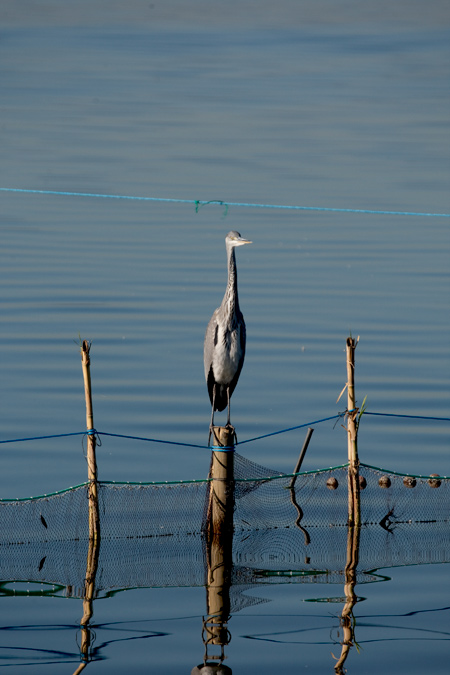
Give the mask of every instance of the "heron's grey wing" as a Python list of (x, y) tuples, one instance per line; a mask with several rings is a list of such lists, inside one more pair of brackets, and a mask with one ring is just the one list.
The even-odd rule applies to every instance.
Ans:
[(213, 355), (215, 346), (217, 343), (217, 334), (218, 328), (217, 315), (219, 310), (216, 309), (211, 318), (206, 329), (204, 341), (204, 363), (205, 379), (207, 379), (213, 360)]
[(229, 386), (229, 396), (231, 396), (236, 386), (240, 376), (244, 362), (246, 345), (246, 328), (244, 320), (242, 314), (239, 323), (239, 333), (241, 352), (241, 356), (236, 373), (231, 382)]
[(206, 330), (204, 342), (204, 369), (211, 405), (213, 400), (213, 390), (215, 382), (212, 368), (214, 348), (217, 343), (218, 326), (217, 317), (219, 309), (216, 309), (209, 322)]

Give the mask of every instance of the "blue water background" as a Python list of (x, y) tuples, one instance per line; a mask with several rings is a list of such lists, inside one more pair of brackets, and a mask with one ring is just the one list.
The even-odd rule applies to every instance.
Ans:
[[(367, 395), (368, 411), (449, 418), (450, 330), (450, 218), (204, 205), (1, 192), (1, 440), (83, 431), (86, 425), (78, 338), (91, 339), (95, 427), (102, 431), (206, 446), (210, 409), (203, 373), (202, 346), (205, 327), (226, 286), (224, 234), (235, 228), (255, 243), (237, 251), (240, 297), (248, 332), (246, 363), (232, 401), (232, 420), (242, 441), (345, 411), (345, 396), (335, 403), (346, 381), (345, 340), (350, 333), (361, 338), (356, 353), (356, 389), (359, 405)], [(195, 200), (449, 214), (450, 13), (446, 2), (301, 2), (179, 2), (48, 2), (1, 7), (0, 76), (2, 87), (0, 187)], [(106, 648), (107, 660), (89, 666), (118, 673), (133, 654), (135, 671), (186, 672), (202, 658), (199, 618), (204, 610), (204, 589), (128, 591), (96, 605), (97, 622), (142, 620), (164, 632), (166, 620), (176, 624), (172, 638), (182, 651), (197, 648), (183, 660), (164, 644), (157, 658), (154, 642), (133, 640), (124, 658)], [(366, 416), (360, 426), (360, 456), (367, 463), (409, 473), (450, 475), (449, 423)], [(87, 479), (81, 436), (2, 445), (1, 497), (10, 498), (49, 493)], [(98, 456), (100, 478), (107, 480), (181, 480), (207, 476), (209, 451), (104, 437)], [(393, 581), (370, 586), (370, 611), (363, 602), (359, 614), (435, 611), (436, 625), (443, 625), (439, 590), (447, 569), (426, 570), (396, 570)], [(67, 640), (72, 641), (81, 603), (61, 599), (3, 599), (15, 624), (70, 624)], [(272, 603), (250, 609), (232, 619), (240, 636), (285, 630), (284, 622), (272, 616), (297, 614), (306, 589), (297, 585), (295, 602), (285, 589), (271, 588)], [(284, 471), (293, 471), (305, 433), (302, 429), (241, 446), (240, 451), (254, 461)], [(317, 424), (303, 468), (308, 469), (345, 463), (348, 443), (340, 421)], [(328, 618), (338, 613), (315, 604), (327, 627), (318, 639), (307, 637), (306, 668), (331, 668)], [(283, 641), (261, 653), (251, 672), (270, 672), (275, 663), (296, 664), (306, 648), (295, 639), (288, 649)], [(404, 622), (405, 640), (389, 644), (391, 657), (405, 664), (415, 630)], [(430, 645), (423, 632), (405, 672), (420, 672)], [(235, 639), (233, 672), (243, 672), (252, 649)], [(23, 646), (42, 640), (38, 632), (9, 631)], [(372, 673), (369, 645), (354, 668)], [(440, 643), (433, 642), (434, 672), (440, 671)], [(311, 603), (299, 620), (308, 624)], [(44, 672), (45, 666), (33, 665), (26, 672)], [(168, 652), (177, 663), (163, 664)]]

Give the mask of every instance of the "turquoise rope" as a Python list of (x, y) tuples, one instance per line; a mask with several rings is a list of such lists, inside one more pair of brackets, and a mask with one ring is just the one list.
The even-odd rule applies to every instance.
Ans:
[(221, 200), (201, 200), (169, 198), (144, 197), (124, 195), (116, 195), (92, 193), (84, 193), (64, 191), (10, 188), (2, 188), (0, 191), (7, 192), (50, 195), (71, 196), (93, 198), (118, 199), (168, 203), (178, 203), (191, 204), (195, 205), (197, 209), (201, 206), (215, 203), (227, 207), (231, 206), (249, 208), (258, 208), (291, 210), (314, 211), (384, 215), (409, 216), (436, 217), (441, 217), (450, 218), (450, 213), (411, 212), (407, 211), (390, 211), (384, 210), (362, 209), (289, 205), (263, 204), (259, 203), (229, 202)]
[(236, 446), (209, 446), (209, 449), (214, 452), (234, 452), (236, 448), (234, 447)]
[[(281, 473), (264, 477), (252, 477), (235, 479), (235, 483), (262, 482), (266, 482), (297, 477), (315, 475), (339, 470), (348, 467), (348, 463), (340, 465), (288, 474)], [(205, 479), (182, 480), (172, 481), (155, 481), (145, 482), (123, 481), (98, 481), (99, 487), (104, 486), (136, 486), (149, 487), (193, 485), (209, 483), (214, 480), (210, 478)], [(377, 467), (361, 462), (360, 469), (368, 469), (383, 473), (404, 477), (416, 478), (424, 480), (430, 480), (450, 481), (450, 476), (433, 476), (413, 474), (407, 474)], [(21, 498), (1, 498), (0, 503), (15, 503), (33, 501), (54, 496), (59, 496), (71, 491), (81, 488), (89, 486), (89, 481), (81, 484), (51, 493), (37, 496)]]
[(69, 492), (77, 490), (77, 489), (89, 486), (90, 482), (86, 482), (81, 484), (57, 491), (51, 493), (47, 493), (42, 495), (26, 497), (22, 498), (1, 498), (0, 503), (12, 503), (33, 501), (41, 499), (55, 496), (59, 496)]
[(450, 480), (450, 476), (424, 475), (407, 473), (394, 471), (389, 469), (385, 469), (375, 466), (367, 464), (360, 462), (360, 469), (365, 468), (377, 471), (382, 473), (394, 475), (401, 477), (416, 478), (426, 480), (433, 480), (448, 481)]

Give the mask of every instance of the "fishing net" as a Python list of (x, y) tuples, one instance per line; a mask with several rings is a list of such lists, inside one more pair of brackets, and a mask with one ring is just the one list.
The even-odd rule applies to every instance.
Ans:
[[(344, 466), (293, 475), (281, 474), (256, 464), (234, 453), (234, 499), (232, 545), (232, 582), (243, 587), (257, 583), (342, 582), (347, 559), (348, 521), (348, 467)], [(96, 585), (97, 597), (127, 587), (205, 586), (205, 516), (211, 480), (189, 482), (140, 484), (99, 482), (101, 539)], [(450, 562), (450, 478), (404, 476), (361, 465), (361, 523), (358, 572), (358, 583), (375, 580), (375, 570), (396, 565)], [(66, 595), (82, 598), (89, 541), (88, 516), (88, 483), (65, 491), (33, 499), (0, 501), (2, 529), (0, 552), (3, 582), (18, 580), (59, 585)]]

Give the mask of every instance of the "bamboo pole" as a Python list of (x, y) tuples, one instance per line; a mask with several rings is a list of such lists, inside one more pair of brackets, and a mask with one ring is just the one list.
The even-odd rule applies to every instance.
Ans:
[(359, 463), (357, 441), (357, 419), (358, 409), (356, 406), (355, 383), (355, 351), (359, 338), (355, 340), (351, 336), (347, 338), (346, 346), (347, 362), (347, 422), (348, 444), (348, 460), (349, 464), (348, 473), (348, 481), (349, 485), (348, 496), (349, 500), (348, 519), (349, 525), (354, 526), (360, 526), (360, 495), (359, 472)]
[(89, 538), (96, 538), (100, 536), (100, 524), (98, 498), (97, 469), (96, 454), (96, 440), (94, 424), (91, 387), (90, 364), (90, 344), (87, 340), (83, 340), (81, 347), (82, 365), (85, 392), (86, 412), (87, 440), (87, 455), (89, 490)]
[(96, 440), (93, 413), (90, 368), (90, 343), (85, 339), (81, 345), (81, 355), (85, 394), (87, 437), (87, 457), (89, 486), (88, 490), (89, 506), (89, 542), (86, 567), (86, 572), (83, 599), (83, 615), (80, 622), (81, 632), (81, 639), (80, 650), (81, 662), (73, 675), (78, 675), (86, 667), (89, 662), (92, 633), (89, 623), (93, 615), (93, 602), (95, 595), (95, 584), (98, 565), (100, 546), (100, 519), (99, 514), (96, 453)]
[(348, 461), (355, 466), (358, 462), (357, 435), (356, 419), (357, 415), (355, 388), (355, 351), (359, 338), (356, 340), (348, 336), (346, 345), (347, 361), (347, 405), (348, 427)]
[(348, 521), (347, 544), (347, 560), (345, 570), (345, 591), (346, 601), (340, 619), (343, 636), (341, 654), (334, 667), (336, 675), (341, 675), (345, 672), (344, 665), (351, 648), (355, 643), (353, 608), (358, 600), (355, 591), (357, 576), (357, 567), (359, 560), (359, 551), (361, 527), (360, 502), (359, 461), (358, 455), (357, 438), (358, 429), (357, 422), (358, 409), (356, 405), (355, 384), (355, 352), (359, 339), (353, 339), (350, 335), (346, 342), (347, 366), (347, 410), (346, 414), (348, 441)]

